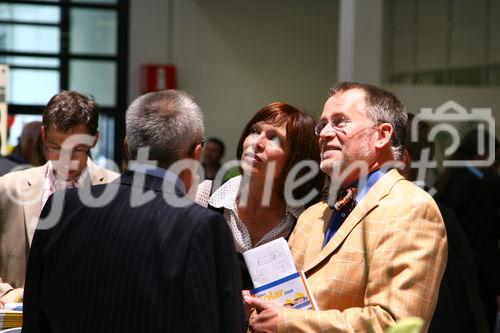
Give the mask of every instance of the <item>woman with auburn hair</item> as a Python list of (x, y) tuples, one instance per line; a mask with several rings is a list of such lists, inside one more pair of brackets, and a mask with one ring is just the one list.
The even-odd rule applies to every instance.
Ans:
[[(205, 181), (200, 184), (195, 201), (201, 205), (222, 212), (233, 234), (237, 251), (239, 254), (280, 237), (288, 238), (299, 216), (305, 208), (320, 197), (324, 181), (323, 173), (318, 168), (320, 155), (317, 137), (314, 133), (315, 122), (308, 114), (288, 104), (282, 103), (271, 103), (258, 111), (246, 125), (240, 138), (237, 150), (237, 155), (243, 175), (232, 178), (222, 185), (210, 197), (211, 181)], [(285, 198), (285, 182), (290, 171), (298, 163), (307, 160), (312, 161), (316, 175), (293, 191), (293, 198)], [(243, 289), (252, 289), (252, 284), (241, 254)], [(303, 167), (292, 180), (312, 170), (308, 167)], [(310, 199), (297, 206), (297, 202), (306, 197)]]

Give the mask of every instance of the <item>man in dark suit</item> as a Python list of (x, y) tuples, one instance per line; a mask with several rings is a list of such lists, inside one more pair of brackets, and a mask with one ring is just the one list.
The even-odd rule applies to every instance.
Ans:
[[(180, 160), (191, 162), (200, 158), (203, 139), (203, 116), (200, 109), (185, 93), (169, 90), (140, 96), (127, 110), (125, 145), (132, 162), (132, 169), (107, 186), (94, 186), (86, 190), (70, 190), (54, 194), (44, 207), (38, 229), (35, 234), (29, 259), (25, 292), (23, 331), (31, 333), (44, 332), (215, 332), (240, 332), (243, 328), (243, 318), (239, 270), (231, 234), (222, 216), (194, 204), (184, 195), (190, 188), (194, 177), (189, 166), (179, 172), (172, 172)], [(53, 216), (61, 197), (65, 197), (60, 220), (54, 221)], [(153, 166), (152, 160), (158, 161), (158, 166)], [(149, 151), (149, 159), (142, 153)]]

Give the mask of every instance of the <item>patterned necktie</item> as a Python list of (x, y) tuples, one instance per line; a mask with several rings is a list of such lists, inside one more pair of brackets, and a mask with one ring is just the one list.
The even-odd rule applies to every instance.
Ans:
[[(353, 209), (355, 204), (355, 200), (354, 200), (357, 194), (357, 188), (355, 187), (349, 187), (351, 188), (340, 189), (338, 192), (335, 203), (332, 205), (329, 204), (329, 206), (332, 210), (339, 211), (350, 205), (351, 206), (349, 211)], [(329, 202), (328, 201), (328, 191), (325, 191), (325, 193), (323, 193), (323, 201)]]
[(329, 206), (334, 212), (331, 217), (328, 227), (326, 231), (322, 246), (324, 247), (330, 240), (339, 229), (347, 217), (351, 212), (354, 208), (356, 204), (355, 199), (357, 192), (357, 188), (353, 187), (351, 188), (343, 189), (339, 190), (338, 194), (336, 198), (336, 202), (332, 205), (329, 204)]
[(350, 205), (352, 209), (355, 203), (355, 199), (357, 192), (357, 188), (353, 187), (354, 188), (341, 189), (338, 194), (337, 199), (332, 209), (339, 211)]

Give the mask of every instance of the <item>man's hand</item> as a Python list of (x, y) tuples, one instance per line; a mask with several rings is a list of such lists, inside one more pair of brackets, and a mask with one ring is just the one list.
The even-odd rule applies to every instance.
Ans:
[(23, 295), (24, 289), (22, 288), (16, 288), (18, 289), (13, 289), (9, 291), (0, 298), (0, 301), (5, 304), (6, 303), (21, 303), (23, 300)]
[(278, 316), (279, 306), (272, 302), (265, 301), (255, 297), (245, 296), (244, 299), (245, 303), (247, 303), (249, 307), (255, 308), (256, 312), (255, 312), (250, 316), (249, 325), (250, 332), (255, 333), (272, 333), (277, 332)]

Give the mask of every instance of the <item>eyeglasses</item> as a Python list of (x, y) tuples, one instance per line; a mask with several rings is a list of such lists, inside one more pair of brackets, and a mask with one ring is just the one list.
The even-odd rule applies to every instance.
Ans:
[(201, 142), (200, 143), (202, 148), (205, 146), (206, 140), (205, 138), (201, 138)]
[(329, 124), (330, 124), (333, 130), (338, 131), (343, 131), (347, 124), (351, 122), (351, 121), (343, 117), (334, 117), (329, 120), (325, 120), (325, 119), (320, 120), (316, 123), (314, 131), (317, 136), (319, 136), (323, 129)]
[[(328, 121), (323, 119), (317, 122), (314, 131), (317, 136), (319, 136), (325, 127), (329, 124), (336, 133), (342, 133), (346, 135), (346, 126), (352, 121), (344, 118), (333, 118)], [(371, 128), (375, 128), (381, 124), (381, 121), (377, 121), (377, 123), (373, 125), (365, 127), (354, 133), (348, 137), (352, 137), (361, 132), (367, 129)]]

